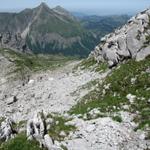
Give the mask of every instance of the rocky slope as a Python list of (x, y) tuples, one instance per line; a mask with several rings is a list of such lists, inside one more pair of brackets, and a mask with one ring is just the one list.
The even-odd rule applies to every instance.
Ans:
[[(81, 62), (75, 61), (71, 63), (66, 63), (63, 67), (52, 70), (42, 71), (31, 74), (25, 79), (18, 79), (13, 82), (8, 82), (7, 76), (14, 67), (22, 66), (28, 73), (27, 68), (31, 70), (39, 68), (41, 64), (37, 63), (38, 57), (34, 58), (30, 56), (19, 54), (9, 50), (2, 51), (0, 57), (2, 73), (0, 73), (1, 80), (0, 93), (0, 149), (5, 150), (17, 150), (21, 148), (23, 150), (41, 150), (45, 148), (49, 150), (100, 150), (150, 150), (150, 72), (149, 41), (148, 42), (149, 31), (149, 10), (146, 10), (135, 17), (126, 25), (121, 29), (116, 31), (103, 39), (104, 43), (96, 48), (89, 58)], [(109, 69), (106, 64), (106, 59), (111, 67), (117, 64), (117, 67)], [(137, 32), (140, 30), (141, 36), (137, 36)], [(123, 59), (129, 59), (122, 63)], [(25, 73), (21, 71), (23, 78)], [(120, 45), (118, 40), (122, 40)], [(121, 46), (125, 41), (125, 45)], [(137, 49), (142, 46), (140, 50)], [(63, 11), (61, 13), (67, 13)]]
[[(61, 150), (65, 149), (72, 150), (80, 150), (81, 148), (85, 150), (97, 150), (101, 149), (108, 150), (116, 150), (120, 149), (125, 150), (144, 150), (150, 148), (149, 133), (149, 90), (150, 86), (149, 81), (149, 59), (145, 60), (142, 62), (129, 62), (119, 66), (118, 68), (111, 70), (94, 62), (89, 62), (89, 60), (85, 60), (81, 63), (77, 61), (67, 64), (63, 67), (55, 70), (43, 71), (32, 74), (24, 81), (20, 80), (6, 82), (8, 73), (10, 73), (5, 71), (11, 70), (15, 67), (14, 58), (7, 55), (1, 55), (1, 61), (3, 73), (1, 73), (0, 100), (1, 109), (0, 110), (0, 141), (6, 141), (0, 144), (0, 149), (17, 150), (15, 149), (23, 146), (23, 150), (42, 150), (43, 146), (49, 149)], [(38, 143), (34, 143), (36, 139)]]
[(111, 67), (117, 64), (125, 59), (132, 58), (137, 60), (141, 60), (147, 57), (150, 53), (150, 46), (149, 48), (150, 40), (150, 9), (148, 9), (144, 11), (131, 18), (126, 25), (125, 25), (120, 29), (115, 30), (115, 32), (107, 35), (103, 38), (102, 37), (101, 42), (95, 49), (91, 54), (91, 57), (94, 57), (98, 62), (106, 60), (108, 63), (110, 67)]
[[(55, 70), (42, 71), (32, 74), (30, 74), (29, 70), (26, 68), (24, 72), (20, 73), (23, 78), (19, 78), (17, 73), (17, 79), (13, 78), (8, 78), (13, 73), (14, 69), (16, 70), (18, 63), (16, 65), (16, 60), (18, 61), (25, 58), (21, 58), (23, 54), (19, 54), (12, 52), (9, 50), (5, 50), (0, 56), (1, 66), (0, 64), (2, 70), (1, 74), (0, 87), (0, 104), (1, 108), (0, 113), (0, 142), (5, 141), (9, 142), (12, 137), (15, 141), (18, 136), (20, 140), (25, 138), (26, 140), (26, 135), (22, 135), (22, 131), (26, 131), (26, 123), (29, 119), (27, 130), (30, 141), (32, 139), (36, 140), (41, 143), (41, 148), (43, 144), (47, 147), (44, 142), (45, 140), (52, 141), (48, 145), (60, 149), (62, 143), (58, 142), (59, 145), (53, 143), (53, 141), (61, 140), (70, 133), (70, 125), (69, 126), (69, 132), (66, 127), (65, 123), (70, 120), (70, 116), (66, 113), (68, 115), (67, 119), (63, 121), (63, 124), (58, 122), (64, 118), (60, 117), (56, 118), (58, 113), (64, 115), (64, 112), (70, 110), (72, 106), (76, 104), (79, 99), (90, 91), (93, 87), (87, 88), (81, 88), (90, 82), (96, 79), (100, 78), (104, 78), (108, 72), (100, 74), (96, 72), (88, 70), (74, 70), (74, 66), (75, 66), (80, 62), (77, 61), (67, 64), (63, 67)], [(45, 117), (47, 121), (52, 119), (52, 122), (46, 124), (47, 128), (43, 129), (43, 124), (41, 121), (40, 115), (37, 119), (37, 112), (42, 112), (43, 110)], [(7, 148), (5, 146), (6, 142), (1, 145), (0, 143), (0, 149)], [(31, 130), (36, 131), (39, 125), (40, 123), (40, 130), (33, 134)], [(54, 139), (50, 137), (43, 131), (45, 130), (50, 133)], [(55, 114), (54, 118), (47, 117), (54, 113)], [(23, 64), (20, 66), (25, 65), (29, 67), (23, 60)], [(28, 150), (33, 148), (35, 146), (30, 146)], [(34, 130), (32, 124), (35, 124), (35, 128)], [(77, 127), (71, 126), (74, 130)], [(44, 139), (45, 135), (49, 138)], [(34, 120), (30, 119), (34, 116)], [(12, 148), (16, 147), (10, 146)], [(27, 59), (24, 60), (27, 61)], [(47, 125), (49, 124), (49, 127)]]
[[(9, 88), (11, 83), (1, 86), (0, 103), (2, 107), (0, 111), (0, 113), (1, 117), (4, 113), (6, 116), (10, 116), (18, 120), (23, 120), (29, 118), (33, 112), (33, 108), (35, 112), (36, 111), (41, 111), (43, 110), (48, 113), (52, 112), (63, 113), (63, 112), (69, 110), (75, 103), (76, 105), (76, 99), (81, 96), (85, 95), (89, 91), (84, 91), (78, 94), (73, 96), (72, 93), (78, 89), (81, 86), (89, 82), (90, 81), (100, 77), (104, 78), (107, 74), (101, 75), (87, 71), (88, 72), (82, 72), (82, 71), (77, 74), (71, 73), (71, 69), (74, 64), (74, 63), (66, 66), (61, 69), (44, 73), (39, 74), (39, 73), (34, 75), (30, 77), (30, 79), (25, 86), (22, 86), (22, 84), (15, 85), (14, 89)], [(12, 102), (14, 101), (14, 97), (16, 97), (18, 101)]]

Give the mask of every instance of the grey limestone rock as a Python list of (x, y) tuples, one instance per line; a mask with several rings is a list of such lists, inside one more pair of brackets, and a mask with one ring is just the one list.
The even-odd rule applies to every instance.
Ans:
[(46, 121), (43, 111), (42, 113), (38, 113), (36, 112), (33, 118), (28, 120), (27, 125), (27, 134), (28, 140), (32, 140), (33, 139), (39, 142), (40, 146), (40, 147), (44, 147), (48, 149), (49, 150), (60, 150), (60, 148), (55, 145), (54, 145), (53, 141), (49, 135), (47, 133)]
[(16, 132), (13, 128), (13, 124), (14, 122), (10, 119), (8, 118), (2, 122), (0, 128), (0, 140), (4, 141), (8, 141), (9, 139), (14, 137), (16, 133)]
[(107, 35), (101, 39), (101, 43), (97, 46), (96, 46), (94, 51), (92, 51), (89, 57), (92, 57), (96, 59), (98, 63), (99, 62), (103, 62), (104, 60), (108, 62), (109, 67), (112, 67), (125, 59), (131, 58), (133, 59), (140, 60), (145, 59), (149, 54), (150, 56), (150, 51), (149, 44), (145, 44), (149, 42), (150, 41), (146, 41), (150, 38), (147, 37), (150, 37), (150, 10), (148, 9), (144, 11), (131, 18), (126, 25), (125, 25), (120, 29), (115, 30), (115, 32)]

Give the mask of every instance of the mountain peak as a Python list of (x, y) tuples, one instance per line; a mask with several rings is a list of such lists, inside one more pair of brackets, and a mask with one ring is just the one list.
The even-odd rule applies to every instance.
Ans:
[(43, 2), (38, 6), (41, 8), (49, 8), (49, 6), (44, 2)]

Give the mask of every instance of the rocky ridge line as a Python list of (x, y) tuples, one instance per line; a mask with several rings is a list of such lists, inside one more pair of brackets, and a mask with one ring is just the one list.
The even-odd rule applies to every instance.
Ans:
[(101, 43), (97, 46), (96, 46), (94, 51), (92, 51), (89, 57), (91, 57), (98, 61), (99, 62), (107, 61), (110, 68), (116, 65), (120, 62), (121, 62), (125, 59), (132, 58), (137, 60), (138, 61), (143, 59), (150, 55), (150, 9), (148, 9), (144, 11), (131, 18), (126, 25), (125, 25), (120, 29), (115, 30), (115, 32), (107, 35), (101, 39)]

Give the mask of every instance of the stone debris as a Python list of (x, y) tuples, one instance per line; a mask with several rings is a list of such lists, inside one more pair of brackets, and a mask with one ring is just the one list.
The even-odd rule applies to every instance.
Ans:
[[(77, 103), (77, 99), (79, 99), (85, 94), (90, 91), (80, 91), (81, 95), (73, 96), (69, 94), (77, 90), (78, 88), (92, 80), (99, 78), (100, 81), (105, 78), (108, 74), (107, 72), (100, 74), (88, 71), (79, 71), (75, 73), (68, 73), (70, 66), (66, 65), (62, 70), (56, 70), (52, 72), (47, 72), (35, 75), (31, 78), (34, 80), (34, 84), (27, 84), (24, 86), (15, 86), (14, 91), (10, 93), (12, 95), (17, 97), (18, 101), (13, 104), (9, 105), (4, 101), (0, 101), (2, 108), (0, 111), (1, 114), (5, 114), (12, 117), (16, 121), (27, 120), (27, 134), (28, 140), (34, 139), (39, 142), (41, 147), (45, 147), (49, 150), (62, 150), (60, 145), (64, 145), (69, 150), (121, 150), (144, 150), (150, 148), (150, 142), (144, 139), (145, 135), (143, 132), (135, 132), (133, 130), (136, 126), (132, 121), (133, 118), (131, 114), (121, 113), (122, 123), (115, 122), (108, 117), (101, 118), (96, 116), (102, 116), (100, 110), (95, 108), (91, 110), (89, 109), (89, 113), (85, 115), (84, 120), (77, 117), (82, 117), (82, 114), (70, 116), (66, 113), (63, 112), (68, 110)], [(36, 113), (44, 109), (45, 115), (51, 112), (63, 113), (66, 118), (74, 118), (74, 119), (65, 123), (65, 125), (71, 125), (76, 126), (77, 130), (75, 132), (71, 132), (67, 138), (63, 131), (60, 132), (60, 136), (65, 136), (64, 141), (60, 142), (52, 140), (54, 139), (48, 135), (48, 130), (50, 130), (54, 120), (51, 118), (46, 118), (40, 113)], [(132, 94), (127, 95), (130, 101), (134, 98)], [(105, 86), (105, 91), (109, 89), (110, 84)], [(12, 136), (4, 136), (8, 139), (13, 137), (14, 134), (11, 134)], [(9, 90), (5, 99), (8, 99), (9, 96)], [(48, 80), (53, 77), (55, 80)], [(37, 112), (32, 116), (33, 111)], [(124, 108), (128, 109), (128, 105)], [(93, 120), (89, 120), (93, 118)], [(116, 95), (117, 93), (113, 94)]]
[[(98, 78), (101, 80), (101, 78), (103, 79), (109, 73), (101, 73), (101, 74), (93, 72), (86, 70), (87, 71), (82, 71), (82, 70), (75, 73), (66, 73), (68, 72), (72, 72), (72, 68), (79, 62), (74, 62), (72, 63), (67, 65), (57, 70), (44, 72), (32, 75), (31, 78), (28, 83), (23, 86), (20, 85), (19, 81), (15, 83), (9, 83), (9, 82), (4, 85), (0, 87), (1, 92), (0, 93), (0, 99), (2, 98), (2, 100), (0, 100), (0, 104), (1, 107), (0, 112), (0, 116), (3, 116), (5, 114), (12, 117), (17, 121), (22, 120), (28, 120), (33, 112), (33, 110), (35, 111), (39, 111), (43, 110), (48, 113), (53, 112), (62, 113), (65, 111), (69, 110), (72, 106), (76, 104), (79, 99), (90, 91), (90, 89), (86, 89), (80, 90), (80, 93), (76, 95), (72, 95), (73, 92), (78, 90), (81, 87), (87, 83)], [(6, 97), (4, 96), (7, 95)], [(16, 100), (17, 97), (17, 102)]]
[[(80, 149), (87, 150), (130, 150), (142, 150), (150, 148), (150, 141), (146, 141), (144, 132), (134, 132), (132, 128), (132, 127), (121, 124), (117, 122), (114, 122), (111, 118), (107, 117), (103, 118), (100, 118), (92, 120), (86, 121), (77, 118), (71, 121), (72, 122), (77, 125), (78, 130), (72, 135), (72, 139), (62, 142), (68, 149), (69, 150), (82, 150)], [(135, 145), (132, 144), (134, 143)]]

